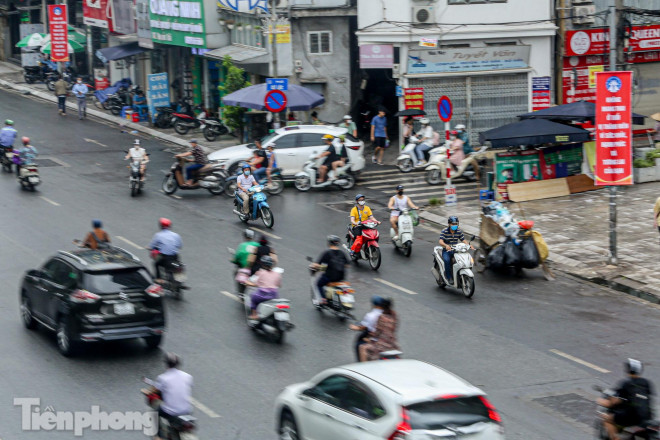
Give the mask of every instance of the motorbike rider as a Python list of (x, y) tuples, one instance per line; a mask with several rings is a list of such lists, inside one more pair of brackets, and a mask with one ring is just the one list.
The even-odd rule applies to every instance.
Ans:
[(473, 152), (473, 149), (470, 143), (469, 136), (466, 130), (466, 126), (463, 124), (458, 124), (455, 128), (458, 134), (458, 136), (463, 142), (463, 151), (466, 156)]
[(198, 145), (197, 140), (189, 140), (191, 146), (191, 150), (187, 152), (175, 155), (176, 158), (182, 158), (190, 156), (193, 156), (194, 160), (194, 163), (186, 168), (186, 185), (189, 186), (193, 184), (193, 172), (198, 170), (204, 167), (208, 162), (206, 155), (202, 147)]
[(267, 163), (268, 163), (266, 171), (268, 181), (267, 183), (269, 188), (272, 187), (272, 180), (271, 175), (273, 170), (277, 168), (277, 163), (276, 156), (274, 150), (276, 144), (273, 142), (267, 146)]
[(414, 152), (417, 159), (417, 162), (415, 166), (421, 166), (426, 164), (425, 152), (433, 148), (433, 129), (430, 124), (430, 120), (427, 118), (421, 118), (419, 121), (421, 125), (421, 129), (417, 134), (419, 141), (418, 145), (414, 148)]
[(385, 302), (384, 298), (378, 295), (373, 295), (371, 300), (372, 304), (372, 308), (364, 317), (360, 323), (348, 325), (350, 330), (359, 331), (360, 333), (356, 341), (355, 347), (356, 353), (356, 359), (360, 361), (359, 348), (360, 346), (368, 342), (368, 337), (376, 331), (376, 326), (379, 318), (383, 311), (383, 306)]
[[(5, 126), (0, 131), (0, 146), (4, 150), (11, 149), (15, 140), (17, 136), (17, 132), (13, 126), (14, 122), (8, 118), (5, 122)], [(6, 151), (2, 151), (3, 154)]]
[(261, 258), (264, 256), (269, 256), (273, 261), (275, 265), (277, 262), (277, 256), (274, 250), (270, 245), (268, 240), (266, 236), (262, 234), (259, 240), (259, 244), (257, 248), (256, 247), (254, 262), (251, 267), (251, 275), (254, 275), (261, 267)]
[(356, 205), (350, 212), (350, 219), (352, 227), (352, 232), (355, 238), (354, 242), (350, 250), (351, 256), (360, 252), (363, 242), (362, 231), (363, 227), (360, 223), (364, 221), (371, 220), (378, 224), (382, 223), (376, 220), (370, 208), (365, 203), (365, 196), (361, 194), (357, 194), (355, 197)]
[(357, 132), (357, 128), (356, 124), (352, 121), (352, 117), (349, 115), (345, 115), (342, 120), (342, 123), (339, 124), (339, 127), (347, 129), (347, 133), (351, 134), (352, 136), (357, 138), (358, 134)]
[(326, 158), (321, 166), (319, 170), (319, 179), (317, 182), (318, 184), (323, 183), (326, 179), (327, 174), (330, 167), (334, 170), (341, 164), (341, 149), (339, 154), (337, 153), (337, 149), (334, 144), (335, 137), (330, 134), (326, 134), (322, 138), (326, 145), (327, 149), (319, 155), (319, 158)]
[(335, 152), (339, 160), (332, 162), (332, 168), (335, 174), (334, 175), (337, 179), (337, 168), (345, 166), (349, 159), (347, 149), (345, 143), (345, 135), (342, 134), (333, 140), (333, 145), (335, 148)]
[[(446, 278), (449, 284), (453, 284), (452, 258), (454, 254), (452, 250), (452, 246), (461, 242), (469, 245), (469, 242), (466, 240), (462, 231), (459, 227), (459, 220), (457, 216), (450, 216), (448, 219), (448, 227), (442, 230), (439, 240), (439, 244), (443, 247), (443, 252), (442, 257), (444, 262)], [(474, 250), (474, 247), (470, 245), (470, 248)]]
[(135, 139), (133, 145), (129, 150), (126, 156), (125, 155), (125, 160), (131, 159), (140, 162), (140, 175), (141, 181), (145, 181), (146, 171), (146, 165), (149, 161), (149, 159), (145, 149), (141, 145), (139, 139)]
[(258, 183), (266, 175), (268, 162), (267, 157), (267, 152), (263, 149), (260, 141), (256, 140), (255, 141), (256, 148), (253, 152), (253, 156), (248, 162), (252, 168), (252, 172)]
[[(192, 414), (191, 392), (192, 392), (193, 379), (191, 375), (179, 369), (181, 362), (179, 357), (175, 354), (170, 352), (165, 355), (165, 362), (167, 369), (163, 374), (159, 375), (154, 386), (160, 393), (162, 398), (162, 402), (158, 410), (159, 417), (171, 421), (177, 416)], [(158, 435), (157, 439), (165, 439), (165, 433), (159, 423)]]
[(321, 254), (315, 263), (310, 264), (311, 269), (318, 269), (322, 264), (327, 266), (323, 274), (320, 275), (317, 281), (317, 289), (315, 292), (315, 297), (313, 301), (315, 305), (327, 302), (324, 293), (324, 288), (328, 283), (342, 281), (345, 279), (346, 271), (349, 265), (349, 261), (344, 252), (339, 249), (341, 239), (335, 235), (330, 235), (327, 237), (328, 249)]
[(359, 356), (359, 361), (362, 362), (378, 359), (379, 353), (391, 350), (399, 350), (399, 346), (396, 334), (399, 322), (398, 317), (392, 306), (392, 299), (383, 299), (382, 306), (383, 311), (377, 319), (375, 329), (358, 348)]
[(450, 133), (449, 162), (453, 165), (455, 169), (459, 168), (466, 156), (464, 152), (464, 143), (462, 139), (458, 136), (458, 132), (456, 130), (452, 130)]
[(101, 220), (95, 219), (92, 222), (93, 229), (87, 235), (82, 245), (94, 250), (99, 249), (107, 248), (110, 242), (110, 238), (106, 231), (102, 229), (102, 224)]
[(30, 139), (24, 136), (21, 140), (23, 145), (19, 150), (19, 155), (20, 163), (17, 164), (17, 175), (20, 176), (20, 170), (21, 166), (26, 165), (34, 164), (34, 158), (39, 154), (36, 148), (30, 144)]
[(278, 298), (278, 290), (281, 286), (282, 274), (272, 270), (274, 260), (269, 255), (265, 255), (260, 258), (260, 269), (255, 273), (256, 279), (254, 282), (247, 280), (246, 285), (258, 288), (251, 296), (251, 314), (248, 319), (258, 319), (258, 315), (256, 310), (259, 304), (263, 302)]
[(245, 240), (240, 244), (238, 245), (231, 262), (242, 269), (250, 268), (254, 260), (259, 243), (254, 241), (255, 235), (254, 231), (250, 229), (246, 229), (244, 232), (244, 236)]
[(396, 195), (392, 196), (388, 204), (388, 209), (391, 209), (390, 220), (391, 224), (395, 232), (395, 237), (394, 235), (393, 240), (397, 240), (399, 235), (398, 226), (398, 219), (403, 210), (408, 207), (412, 209), (419, 209), (412, 201), (408, 196), (404, 195), (404, 186), (399, 184), (396, 188)]
[(180, 235), (170, 230), (172, 222), (166, 218), (159, 218), (159, 225), (161, 230), (154, 235), (148, 247), (154, 260), (154, 277), (157, 279), (162, 279), (160, 271), (161, 268), (166, 271), (171, 262), (178, 262), (178, 254), (182, 246), (182, 241)]
[(250, 199), (248, 190), (253, 186), (257, 186), (258, 184), (254, 177), (251, 174), (251, 168), (249, 164), (244, 164), (242, 167), (242, 174), (237, 177), (237, 191), (243, 202), (242, 207), (243, 214), (248, 215), (249, 213), (249, 199)]
[(629, 358), (623, 365), (628, 378), (618, 383), (614, 396), (598, 399), (598, 405), (608, 408), (608, 414), (602, 414), (603, 424), (611, 440), (618, 440), (621, 428), (638, 425), (653, 418), (651, 410), (652, 406), (653, 386), (646, 378), (641, 377), (643, 366), (641, 361)]

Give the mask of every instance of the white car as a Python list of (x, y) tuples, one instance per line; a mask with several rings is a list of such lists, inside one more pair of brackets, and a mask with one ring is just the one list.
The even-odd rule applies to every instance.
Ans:
[[(262, 139), (262, 145), (265, 149), (270, 143), (275, 143), (275, 150), (277, 165), (285, 176), (293, 176), (302, 169), (304, 164), (312, 154), (318, 154), (328, 149), (322, 137), (328, 133), (335, 136), (344, 135), (352, 173), (356, 175), (365, 167), (364, 150), (364, 143), (348, 134), (346, 128), (320, 125), (300, 125), (281, 128)], [(243, 144), (213, 152), (208, 156), (209, 160), (223, 164), (230, 174), (236, 174), (240, 162), (251, 157), (254, 149), (254, 144)]]
[(472, 440), (503, 440), (504, 436), (500, 415), (487, 399), (485, 393), (457, 376), (437, 366), (417, 360), (385, 360), (352, 364), (326, 370), (307, 382), (288, 386), (276, 399), (276, 427), (280, 440), (432, 440), (448, 438), (461, 438)]

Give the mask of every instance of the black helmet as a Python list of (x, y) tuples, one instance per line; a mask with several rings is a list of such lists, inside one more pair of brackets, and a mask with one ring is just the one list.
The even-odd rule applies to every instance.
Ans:
[(457, 216), (450, 216), (448, 219), (448, 224), (457, 223), (459, 223), (459, 220)]
[(269, 255), (265, 255), (261, 257), (260, 262), (263, 267), (269, 268), (273, 266), (273, 259)]
[(338, 236), (334, 235), (329, 235), (328, 234), (327, 239), (328, 244), (334, 245), (338, 245), (340, 244), (341, 240)]
[(244, 237), (249, 240), (253, 240), (255, 236), (255, 232), (253, 230), (249, 229), (245, 229), (244, 232)]
[(643, 369), (643, 365), (641, 361), (630, 358), (628, 358), (624, 365), (625, 372), (628, 374), (640, 375), (642, 373)]
[(399, 190), (404, 190), (404, 186), (400, 184), (399, 185), (398, 184), (396, 188), (397, 192)]
[(179, 366), (180, 364), (180, 358), (176, 354), (172, 352), (169, 352), (165, 354), (164, 360), (168, 368), (175, 368)]

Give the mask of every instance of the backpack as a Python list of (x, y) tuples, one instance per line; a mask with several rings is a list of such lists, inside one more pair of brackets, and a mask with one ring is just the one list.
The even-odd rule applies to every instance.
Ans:
[(638, 416), (642, 422), (652, 419), (651, 402), (651, 394), (649, 385), (646, 380), (642, 381), (634, 380), (630, 382), (631, 386), (630, 388), (631, 394), (629, 402), (630, 405)]
[(439, 146), (441, 142), (441, 138), (439, 133), (437, 131), (433, 131), (433, 135), (432, 140), (433, 146)]
[(94, 231), (92, 231), (91, 234), (94, 239), (95, 239), (97, 246), (97, 250), (109, 249), (110, 247), (109, 243), (106, 240), (102, 240), (96, 235)]

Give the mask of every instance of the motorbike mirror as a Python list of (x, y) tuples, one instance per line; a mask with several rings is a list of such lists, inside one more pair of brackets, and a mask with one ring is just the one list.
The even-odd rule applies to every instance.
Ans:
[(307, 256), (306, 259), (307, 261), (312, 262), (313, 262), (313, 258), (309, 256)]
[(235, 254), (235, 250), (233, 248), (227, 247), (227, 251), (231, 254), (233, 254), (231, 255)]

